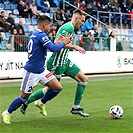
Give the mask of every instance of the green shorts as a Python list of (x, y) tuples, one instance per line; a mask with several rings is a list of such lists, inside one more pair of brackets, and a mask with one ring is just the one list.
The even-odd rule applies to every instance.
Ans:
[(65, 65), (61, 66), (53, 66), (52, 63), (54, 63), (49, 60), (47, 62), (47, 69), (55, 75), (57, 79), (60, 79), (63, 74), (66, 76), (68, 76), (72, 78), (76, 78), (75, 77), (80, 70), (80, 69), (75, 63), (71, 62), (72, 61), (68, 59), (67, 63)]

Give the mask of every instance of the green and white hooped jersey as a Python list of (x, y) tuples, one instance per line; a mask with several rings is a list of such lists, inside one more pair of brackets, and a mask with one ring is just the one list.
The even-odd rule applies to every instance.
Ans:
[[(68, 60), (68, 57), (69, 49), (65, 48), (63, 48), (58, 51), (53, 53), (51, 58), (53, 59), (53, 61), (52, 65), (57, 66), (62, 66), (66, 64)], [(59, 38), (57, 37), (60, 36), (66, 36), (68, 34), (72, 35), (73, 38), (74, 32), (74, 28), (71, 22), (66, 22), (68, 23), (63, 24), (59, 29), (56, 35), (56, 38), (55, 39)]]

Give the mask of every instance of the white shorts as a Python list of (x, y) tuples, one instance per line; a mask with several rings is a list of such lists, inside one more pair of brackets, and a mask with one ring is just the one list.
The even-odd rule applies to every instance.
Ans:
[(23, 75), (23, 80), (22, 81), (20, 90), (25, 93), (28, 94), (32, 93), (34, 87), (39, 83), (43, 85), (44, 85), (56, 77), (51, 73), (51, 72), (46, 69), (41, 74), (37, 74), (29, 72), (24, 69), (23, 73), (22, 77)]

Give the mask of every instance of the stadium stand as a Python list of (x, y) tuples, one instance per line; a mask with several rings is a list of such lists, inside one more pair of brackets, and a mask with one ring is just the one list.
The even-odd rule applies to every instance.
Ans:
[(13, 14), (18, 16), (19, 14), (19, 13), (18, 9), (13, 9), (12, 14), (13, 12)]
[[(120, 12), (112, 12), (110, 11), (112, 10), (108, 9), (108, 5), (101, 5), (102, 8), (98, 8), (98, 14), (95, 16), (97, 17), (96, 20), (99, 20), (104, 23), (109, 22), (109, 26), (112, 27), (113, 27), (113, 24), (115, 24), (115, 30), (116, 30), (115, 34), (118, 42), (122, 42), (124, 38), (124, 40), (126, 45), (128, 44), (129, 46), (129, 50), (133, 50), (133, 30), (128, 28), (127, 25), (128, 24), (133, 25), (131, 22), (129, 17), (127, 17)], [(9, 4), (0, 3), (0, 11), (5, 10), (6, 18), (11, 11), (13, 13), (13, 17), (15, 21), (15, 24), (18, 25), (20, 18), (23, 22), (23, 26), (24, 30), (26, 36), (29, 37), (33, 31), (37, 26), (37, 18), (22, 18), (22, 16), (19, 16), (19, 13), (17, 7), (17, 3), (7, 3)], [(48, 13), (44, 13), (40, 11), (42, 10), (37, 10), (37, 13), (40, 15), (46, 14), (49, 15), (52, 20), (52, 24), (53, 22), (53, 16), (54, 12), (59, 8), (57, 6), (53, 7), (53, 5), (52, 4), (51, 11), (51, 12), (47, 14)], [(67, 3), (66, 2), (64, 7), (67, 7), (67, 9), (75, 9), (72, 7), (73, 8), (69, 8), (72, 6)], [(3, 40), (0, 46), (2, 46), (4, 49), (4, 45), (8, 42), (4, 40)], [(108, 50), (108, 48), (106, 46), (102, 45), (103, 46), (103, 50)], [(10, 34), (10, 32), (6, 33), (7, 38), (9, 38)], [(101, 25), (102, 27), (101, 23), (99, 26), (98, 24), (99, 32), (101, 29)], [(121, 13), (122, 18), (117, 14)], [(99, 24), (99, 21), (94, 21), (94, 23), (98, 23)], [(90, 2), (85, 5), (90, 4), (90, 5), (93, 3)], [(106, 7), (106, 14), (103, 9), (105, 9)], [(77, 42), (78, 38), (77, 37), (75, 42)], [(113, 28), (108, 31), (111, 32), (111, 31)], [(63, 4), (61, 6), (63, 9)], [(71, 14), (72, 12), (74, 10), (71, 10)], [(121, 22), (120, 26), (119, 23), (119, 22)], [(68, 2), (70, 1), (68, 0), (66, 1)], [(73, 4), (73, 2), (69, 2), (71, 3)], [(97, 47), (99, 47), (98, 45)], [(105, 7), (102, 7), (103, 6)], [(123, 27), (124, 26), (126, 27)]]
[(10, 32), (6, 32), (6, 38), (8, 38), (8, 40), (11, 35), (11, 33)]
[(29, 33), (30, 31), (28, 26), (27, 25), (23, 25), (24, 31), (25, 33)]
[(28, 25), (29, 31), (29, 32), (33, 32), (35, 28), (34, 27), (33, 25)]
[(35, 18), (31, 18), (31, 24), (33, 25), (37, 25), (37, 19)]
[(14, 18), (16, 26), (19, 22), (20, 18), (16, 17), (17, 18)]
[(26, 18), (26, 23), (27, 25), (31, 25), (31, 23), (32, 23), (30, 18)]
[(0, 50), (10, 50), (10, 47), (8, 47), (8, 41), (4, 40), (2, 42), (1, 40), (0, 46)]
[(21, 19), (24, 25), (26, 24), (26, 22), (25, 18), (20, 18), (20, 21)]

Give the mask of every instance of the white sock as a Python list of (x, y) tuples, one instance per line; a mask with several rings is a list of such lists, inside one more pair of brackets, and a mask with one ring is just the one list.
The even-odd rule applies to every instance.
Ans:
[(39, 105), (43, 106), (44, 105), (40, 99), (38, 101)]
[(80, 108), (80, 105), (73, 105), (73, 108), (76, 109)]
[(8, 111), (7, 109), (6, 111), (5, 111), (7, 115), (11, 115)]
[(46, 87), (42, 89), (44, 95), (47, 91), (46, 90)]

